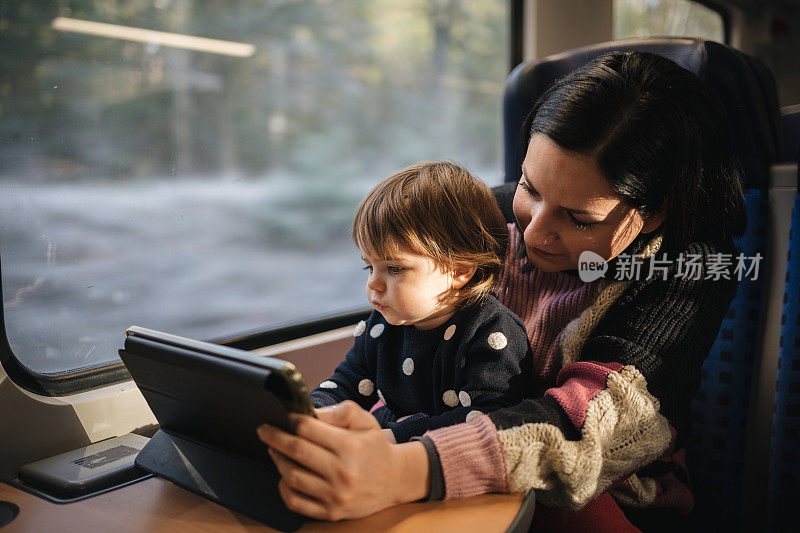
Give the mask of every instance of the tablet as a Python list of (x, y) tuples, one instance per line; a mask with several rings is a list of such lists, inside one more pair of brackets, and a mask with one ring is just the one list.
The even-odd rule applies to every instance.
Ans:
[(288, 417), (290, 411), (314, 416), (314, 407), (303, 378), (292, 363), (271, 357), (257, 356), (242, 350), (195, 340), (134, 326), (126, 331), (125, 348), (119, 352), (122, 359), (162, 427), (252, 457), (254, 452), (263, 453), (263, 446), (253, 450), (249, 444), (258, 425), (268, 423), (292, 432)]
[(256, 428), (265, 422), (292, 432), (289, 412), (314, 415), (313, 404), (303, 379), (292, 363), (269, 357), (253, 355), (245, 351), (138, 327), (127, 329), (125, 345), (119, 354), (160, 425), (159, 430), (136, 458), (137, 466), (278, 529), (290, 531), (302, 525), (302, 518), (285, 509), (277, 491), (279, 476), (267, 453), (267, 446), (257, 438)]

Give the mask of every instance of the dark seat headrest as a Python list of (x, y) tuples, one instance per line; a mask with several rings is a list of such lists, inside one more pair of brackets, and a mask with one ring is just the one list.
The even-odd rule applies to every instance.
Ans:
[(627, 40), (597, 44), (549, 56), (539, 60), (519, 65), (508, 77), (504, 101), (504, 148), (506, 181), (516, 181), (519, 175), (517, 141), (523, 121), (539, 96), (557, 79), (597, 57), (613, 51), (646, 51), (664, 56), (697, 75), (717, 92), (726, 111), (731, 128), (733, 150), (742, 170), (745, 188), (766, 188), (768, 184), (769, 165), (778, 160), (781, 149), (779, 104), (774, 78), (768, 69), (756, 59), (722, 44), (697, 38), (665, 38)]

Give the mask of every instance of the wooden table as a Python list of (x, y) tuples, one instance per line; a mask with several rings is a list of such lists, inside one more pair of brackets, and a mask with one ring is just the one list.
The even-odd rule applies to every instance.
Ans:
[[(2, 529), (2, 533), (74, 532), (79, 533), (109, 532), (114, 533), (145, 532), (271, 532), (275, 530), (159, 478), (150, 478), (121, 489), (69, 504), (54, 504), (4, 483), (0, 483), (0, 499), (16, 504), (21, 509), (15, 520)], [(523, 495), (485, 495), (467, 499), (443, 502), (425, 502), (400, 505), (362, 519), (335, 523), (311, 521), (301, 528), (300, 532), (373, 532), (384, 531), (396, 533), (433, 531), (437, 533), (458, 532), (503, 532), (513, 523), (523, 504)]]

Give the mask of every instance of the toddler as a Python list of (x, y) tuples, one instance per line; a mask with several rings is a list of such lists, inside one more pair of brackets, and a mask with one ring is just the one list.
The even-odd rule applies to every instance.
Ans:
[(480, 414), (521, 402), (526, 388), (526, 376), (531, 374), (531, 351), (523, 323), (490, 292), (500, 270), (508, 242), (507, 225), (489, 188), (460, 166), (447, 162), (421, 162), (406, 168), (377, 184), (360, 204), (353, 224), (352, 237), (360, 249), (367, 273), (366, 297), (374, 309), (368, 319), (355, 325), (355, 343), (329, 380), (323, 382), (310, 394), (317, 408), (349, 399), (372, 411), (390, 440), (404, 442), (429, 430), (468, 421)]

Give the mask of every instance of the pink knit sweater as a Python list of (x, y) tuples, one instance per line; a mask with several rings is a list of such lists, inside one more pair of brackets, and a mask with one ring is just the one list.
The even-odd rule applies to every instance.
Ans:
[[(561, 272), (549, 273), (534, 269), (524, 274), (523, 267), (527, 260), (517, 256), (522, 237), (514, 224), (509, 224), (510, 245), (496, 293), (501, 302), (521, 318), (526, 326), (534, 357), (534, 377), (547, 384), (554, 384), (560, 365), (558, 358), (560, 337), (565, 327), (592, 303), (593, 291), (592, 284), (582, 282), (576, 275)], [(448, 499), (464, 497), (489, 492), (508, 492), (508, 478), (496, 429), (488, 417), (482, 416), (470, 423), (430, 432), (426, 434), (433, 442), (440, 457)]]
[(543, 379), (549, 383), (554, 383), (558, 369), (559, 338), (566, 325), (591, 304), (593, 297), (593, 284), (582, 282), (577, 275), (561, 272), (547, 273), (534, 268), (523, 274), (523, 268), (528, 258), (517, 258), (517, 251), (523, 238), (514, 224), (509, 224), (510, 244), (503, 270), (496, 292), (499, 300), (522, 319), (528, 333), (534, 357), (534, 374), (536, 378)]

